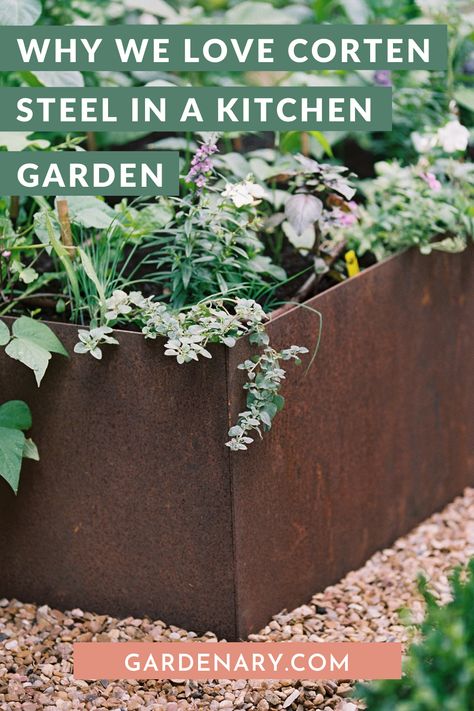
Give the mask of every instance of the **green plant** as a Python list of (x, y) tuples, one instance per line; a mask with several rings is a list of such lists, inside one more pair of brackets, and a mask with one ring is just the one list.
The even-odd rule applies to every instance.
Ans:
[(144, 336), (149, 339), (164, 338), (164, 354), (173, 357), (181, 364), (198, 361), (200, 357), (212, 358), (208, 345), (212, 343), (221, 343), (230, 348), (234, 346), (238, 338), (248, 335), (251, 342), (261, 348), (261, 352), (251, 360), (245, 361), (239, 368), (247, 372), (248, 383), (244, 387), (247, 391), (247, 410), (240, 413), (238, 423), (229, 430), (230, 441), (226, 444), (233, 450), (245, 450), (254, 439), (248, 435), (254, 430), (259, 434), (270, 429), (274, 417), (283, 406), (285, 400), (279, 393), (285, 374), (278, 361), (294, 360), (299, 363), (299, 356), (308, 352), (304, 347), (294, 346), (278, 351), (270, 347), (264, 323), (267, 317), (262, 307), (256, 301), (240, 298), (214, 299), (201, 302), (187, 309), (176, 310), (166, 304), (155, 301), (152, 297), (145, 298), (141, 292), (127, 293), (118, 289), (106, 302), (107, 311), (104, 325), (87, 330), (79, 329), (79, 341), (75, 347), (75, 353), (89, 353), (99, 361), (102, 357), (102, 345), (120, 343), (113, 335), (113, 326), (119, 323), (130, 322), (140, 326)]
[(0, 346), (5, 346), (5, 353), (13, 359), (19, 361), (33, 370), (38, 386), (39, 386), (48, 366), (53, 352), (67, 357), (68, 354), (61, 342), (47, 325), (26, 316), (22, 316), (14, 321), (10, 332), (9, 328), (6, 323), (0, 320)]
[(472, 163), (463, 163), (450, 159), (441, 159), (430, 165), (425, 159), (414, 166), (403, 167), (397, 162), (384, 162), (376, 165), (378, 178), (360, 183), (367, 201), (359, 209), (359, 220), (346, 233), (348, 245), (360, 255), (370, 252), (379, 260), (391, 254), (412, 246), (418, 246), (424, 254), (434, 250), (454, 252), (462, 251), (466, 246), (468, 239), (474, 235), (474, 213), (472, 202), (474, 195), (474, 167)]
[(32, 424), (31, 413), (26, 403), (19, 401), (10, 401), (0, 405), (0, 476), (4, 478), (16, 494), (18, 490), (22, 462), (23, 458), (29, 458), (35, 460), (39, 460), (38, 450), (33, 441), (25, 436), (24, 432), (30, 429)]
[(288, 348), (278, 351), (270, 346), (267, 333), (258, 331), (250, 335), (250, 342), (262, 347), (261, 353), (239, 364), (238, 369), (246, 371), (248, 382), (243, 386), (247, 393), (246, 403), (247, 409), (239, 413), (237, 424), (231, 427), (228, 433), (231, 438), (226, 444), (232, 451), (246, 450), (248, 445), (254, 441), (251, 435), (254, 431), (262, 438), (262, 431), (270, 431), (275, 415), (283, 408), (285, 400), (280, 391), (286, 372), (280, 365), (280, 361), (287, 361), (294, 360), (297, 365), (301, 364), (300, 355), (308, 353), (308, 348), (293, 345)]
[[(12, 358), (19, 361), (34, 371), (35, 377), (39, 386), (48, 366), (49, 361), (53, 352), (66, 356), (68, 355), (62, 344), (48, 326), (24, 315), (13, 322), (11, 333), (6, 323), (0, 319), (0, 347), (5, 347), (5, 353)], [(25, 436), (24, 432), (31, 428), (32, 423), (30, 410), (25, 402), (15, 400), (7, 402), (0, 406), (0, 476), (6, 480), (16, 494), (18, 490), (22, 462), (24, 458), (39, 460), (38, 450), (33, 441)]]
[[(203, 299), (219, 295), (225, 296), (237, 289), (240, 296), (251, 298), (270, 286), (287, 279), (284, 270), (273, 263), (264, 253), (264, 246), (258, 235), (261, 224), (256, 207), (263, 194), (263, 190), (248, 179), (240, 183), (229, 184), (221, 194), (211, 187), (181, 199), (176, 198), (171, 201), (175, 211), (172, 221), (162, 230), (157, 231), (154, 236), (143, 243), (148, 253), (142, 263), (153, 270), (152, 282), (159, 285), (173, 308), (179, 308), (197, 303)], [(244, 182), (261, 191), (260, 198), (250, 195)], [(241, 202), (235, 197), (238, 190), (241, 195)]]
[(356, 696), (361, 696), (367, 705), (368, 711), (451, 711), (472, 711), (474, 707), (474, 559), (471, 559), (466, 571), (457, 568), (452, 577), (453, 601), (441, 607), (429, 591), (426, 580), (421, 579), (420, 586), (427, 608), (424, 621), (419, 629), (421, 641), (410, 646), (402, 680), (385, 680), (357, 687)]

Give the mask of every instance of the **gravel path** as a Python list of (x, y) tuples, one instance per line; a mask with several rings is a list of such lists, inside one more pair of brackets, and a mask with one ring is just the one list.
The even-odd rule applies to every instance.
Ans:
[[(178, 711), (182, 709), (255, 709), (259, 711), (319, 709), (329, 711), (355, 711), (358, 706), (346, 698), (351, 692), (350, 682), (313, 682), (301, 681), (253, 682), (221, 680), (217, 682), (201, 683), (181, 681), (155, 682), (124, 681), (120, 683), (75, 681), (72, 676), (71, 652), (73, 641), (123, 641), (128, 640), (161, 641), (202, 639), (217, 641), (211, 632), (200, 638), (193, 633), (167, 626), (163, 622), (128, 618), (122, 621), (77, 610), (64, 613), (52, 609), (0, 599), (0, 709), (7, 711), (41, 711), (67, 711), (71, 709), (152, 709), (156, 711)], [(459, 497), (441, 513), (434, 515), (407, 536), (398, 540), (392, 548), (377, 553), (359, 570), (348, 575), (339, 583), (314, 596), (310, 604), (277, 615), (260, 634), (251, 636), (250, 640), (339, 641), (407, 641), (407, 631), (400, 623), (398, 611), (401, 607), (409, 608), (415, 619), (421, 619), (423, 608), (416, 590), (416, 577), (422, 569), (431, 580), (431, 586), (443, 602), (449, 599), (448, 575), (452, 568), (474, 556), (474, 489), (467, 489), (463, 497)]]

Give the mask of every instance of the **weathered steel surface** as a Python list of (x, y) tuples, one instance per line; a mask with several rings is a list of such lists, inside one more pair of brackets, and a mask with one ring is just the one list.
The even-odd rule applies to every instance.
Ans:
[[(309, 374), (291, 369), (285, 388), (286, 405), (270, 433), (247, 452), (232, 458), (236, 563), (238, 632), (243, 635), (264, 625), (272, 614), (285, 607), (291, 609), (363, 563), (376, 550), (388, 545), (474, 482), (474, 332), (472, 326), (474, 294), (474, 273), (471, 250), (468, 254), (423, 256), (413, 251), (394, 258), (313, 299), (310, 304), (323, 314), (323, 334), (319, 353)], [(271, 326), (271, 336), (280, 345), (314, 343), (318, 320), (309, 310), (299, 308), (276, 319)], [(229, 358), (232, 416), (236, 416), (239, 381), (235, 366), (245, 355), (245, 344), (240, 342)]]
[[(41, 449), (41, 463), (27, 463), (17, 499), (0, 480), (0, 594), (63, 607), (80, 607), (116, 615), (147, 615), (199, 631), (211, 629), (231, 640), (257, 629), (282, 608), (306, 602), (312, 594), (364, 562), (375, 549), (385, 546), (474, 482), (473, 428), (472, 305), (474, 290), (472, 254), (423, 256), (411, 251), (374, 268), (309, 302), (325, 317), (320, 352), (308, 375), (290, 365), (285, 387), (286, 405), (269, 434), (245, 453), (230, 453), (224, 445), (228, 423), (245, 404), (237, 364), (248, 353), (245, 341), (230, 352), (216, 346), (213, 360), (180, 367), (162, 354), (161, 344), (145, 342), (139, 334), (121, 333), (121, 347), (109, 349), (101, 364), (79, 355), (67, 362), (56, 356), (39, 391), (31, 373), (18, 363), (0, 355), (0, 402), (21, 397), (31, 404), (34, 418), (33, 435)], [(280, 345), (315, 343), (318, 317), (302, 307), (277, 317), (270, 327), (273, 340)], [(70, 326), (53, 327), (72, 352), (76, 329)]]
[[(162, 353), (162, 343), (145, 342), (139, 334), (121, 333), (119, 348), (110, 348), (101, 363), (76, 355), (68, 362), (56, 356), (38, 391), (31, 371), (3, 356), (0, 361), (0, 401), (22, 397), (32, 406), (34, 422), (33, 435), (40, 449), (41, 463), (28, 463), (22, 475), (19, 494), (16, 499), (3, 481), (0, 486), (0, 595), (69, 608), (79, 607), (117, 615), (151, 616), (201, 630), (214, 629), (231, 636), (235, 629), (230, 488), (225, 443), (227, 400), (223, 350), (216, 349), (213, 360), (181, 367)], [(67, 325), (54, 328), (72, 352), (77, 330)]]

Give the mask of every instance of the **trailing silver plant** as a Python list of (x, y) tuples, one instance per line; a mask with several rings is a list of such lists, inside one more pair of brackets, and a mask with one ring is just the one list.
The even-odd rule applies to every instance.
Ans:
[(306, 348), (294, 345), (289, 348), (278, 351), (271, 347), (264, 323), (268, 318), (261, 306), (255, 300), (238, 298), (222, 298), (203, 301), (189, 308), (177, 311), (151, 297), (146, 298), (138, 291), (128, 293), (117, 289), (105, 303), (105, 322), (96, 328), (79, 330), (79, 340), (74, 349), (76, 353), (90, 353), (95, 359), (102, 359), (102, 345), (119, 343), (113, 335), (113, 326), (118, 322), (128, 321), (140, 325), (145, 338), (165, 337), (164, 354), (173, 357), (181, 364), (212, 356), (207, 347), (212, 343), (221, 343), (232, 349), (240, 336), (250, 336), (250, 342), (260, 348), (259, 354), (239, 365), (239, 369), (247, 372), (247, 383), (243, 386), (247, 393), (247, 409), (239, 414), (237, 424), (230, 428), (227, 446), (234, 451), (246, 449), (254, 440), (251, 434), (269, 430), (276, 414), (283, 407), (284, 399), (279, 392), (286, 372), (279, 362), (293, 360), (299, 364), (299, 356), (308, 352)]

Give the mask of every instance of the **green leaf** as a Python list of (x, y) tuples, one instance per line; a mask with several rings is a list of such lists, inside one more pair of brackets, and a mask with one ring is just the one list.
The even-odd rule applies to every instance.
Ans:
[(80, 304), (81, 300), (81, 296), (77, 277), (74, 269), (72, 265), (69, 253), (56, 234), (48, 212), (45, 212), (45, 222), (49, 237), (50, 242), (58, 258), (61, 262), (66, 272), (76, 304)]
[(291, 9), (286, 10), (274, 8), (272, 4), (265, 2), (259, 2), (252, 0), (244, 0), (227, 11), (224, 17), (226, 24), (259, 25), (263, 22), (266, 24), (297, 24), (299, 21), (296, 16), (296, 12), (293, 13)]
[(454, 92), (454, 97), (457, 102), (464, 107), (474, 112), (474, 88), (460, 88)]
[(6, 347), (5, 352), (12, 358), (19, 361), (34, 371), (35, 376), (38, 386), (39, 386), (48, 366), (51, 355), (48, 351), (31, 341), (16, 337)]
[[(59, 224), (57, 221), (56, 217), (53, 213), (49, 214), (42, 210), (35, 213), (33, 220), (34, 227), (34, 231), (40, 242), (46, 246), (47, 253), (50, 254), (52, 250), (50, 235), (50, 228), (53, 232), (57, 240), (60, 240), (61, 233)], [(48, 224), (49, 222), (49, 229), (48, 230)]]
[(82, 264), (84, 268), (85, 273), (95, 286), (99, 300), (101, 308), (105, 315), (106, 300), (105, 291), (103, 286), (98, 277), (91, 260), (87, 253), (82, 249), (82, 248), (78, 248), (79, 253)]
[(61, 88), (84, 87), (84, 79), (80, 71), (37, 71), (35, 70), (30, 73), (35, 76), (43, 87)]
[(68, 205), (71, 221), (87, 228), (105, 229), (109, 229), (115, 220), (117, 222), (117, 213), (102, 200), (93, 196), (67, 196)]
[(24, 443), (23, 456), (24, 458), (28, 458), (38, 462), (40, 458), (38, 450), (36, 445), (31, 438), (27, 438)]
[(2, 0), (0, 4), (0, 25), (21, 25), (23, 26), (34, 25), (40, 16), (42, 11), (40, 0)]
[(369, 13), (370, 4), (364, 0), (345, 0), (343, 7), (349, 20), (353, 24), (365, 24), (368, 22), (370, 11)]
[(61, 342), (53, 332), (46, 324), (26, 316), (22, 316), (15, 321), (13, 325), (12, 330), (14, 336), (29, 341), (38, 346), (52, 353), (56, 353), (68, 357), (68, 353)]
[(42, 83), (36, 77), (32, 72), (28, 71), (21, 71), (20, 76), (24, 83), (31, 87), (41, 87)]
[(0, 476), (4, 478), (16, 494), (18, 490), (19, 481), (23, 455), (25, 441), (25, 437), (22, 431), (15, 429), (0, 427)]
[(189, 285), (193, 273), (193, 269), (192, 266), (189, 262), (186, 262), (182, 267), (181, 274), (183, 285), (185, 289), (187, 289)]
[(266, 410), (261, 410), (259, 414), (260, 418), (264, 425), (268, 428), (272, 427), (271, 426), (272, 421), (270, 416)]
[(42, 139), (30, 139), (31, 131), (27, 131), (25, 132), (0, 132), (0, 146), (6, 148), (11, 151), (21, 151), (27, 148), (33, 147), (40, 148), (46, 148), (50, 145), (49, 141)]
[(323, 149), (328, 156), (333, 157), (333, 154), (331, 146), (325, 135), (319, 131), (307, 131), (311, 136), (316, 139)]
[(227, 283), (223, 276), (218, 272), (216, 272), (216, 276), (218, 284), (220, 290), (223, 294), (227, 293), (228, 289), (229, 288)]
[(278, 394), (274, 396), (273, 401), (273, 402), (277, 408), (278, 411), (281, 411), (283, 409), (285, 402), (285, 398)]
[(135, 9), (161, 17), (162, 17), (168, 20), (176, 20), (179, 16), (176, 12), (173, 7), (163, 0), (125, 0), (126, 9)]
[(31, 413), (27, 404), (22, 401), (15, 400), (4, 403), (0, 407), (0, 427), (12, 429), (27, 430), (31, 427), (32, 423)]
[(24, 284), (28, 284), (32, 283), (38, 279), (38, 274), (35, 269), (31, 267), (27, 267), (19, 270), (18, 274), (20, 279)]
[(4, 346), (9, 342), (10, 338), (10, 334), (8, 326), (2, 321), (0, 321), (0, 346)]
[(231, 152), (218, 157), (220, 163), (224, 164), (226, 168), (232, 172), (237, 178), (245, 179), (251, 171), (249, 163), (241, 153)]

